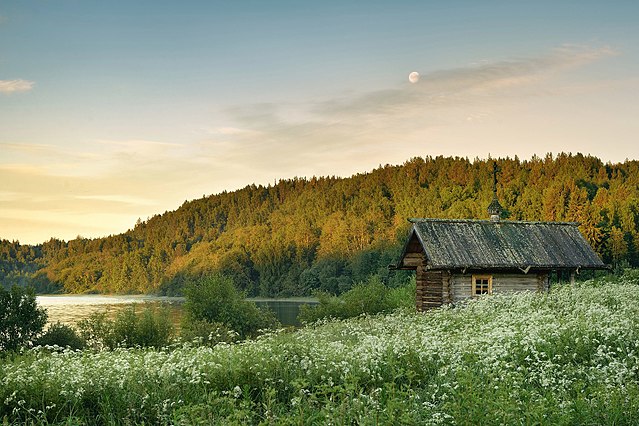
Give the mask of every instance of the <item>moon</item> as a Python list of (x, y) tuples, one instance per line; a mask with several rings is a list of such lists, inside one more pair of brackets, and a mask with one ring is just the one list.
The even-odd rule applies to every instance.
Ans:
[(410, 83), (414, 83), (413, 84), (418, 82), (420, 78), (420, 74), (418, 72), (414, 71), (409, 74), (408, 79)]

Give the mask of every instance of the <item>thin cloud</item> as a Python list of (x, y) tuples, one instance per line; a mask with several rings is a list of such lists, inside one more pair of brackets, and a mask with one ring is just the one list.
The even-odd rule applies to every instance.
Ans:
[(0, 142), (0, 146), (3, 151), (11, 150), (17, 152), (33, 154), (52, 153), (58, 153), (61, 151), (58, 147), (51, 145), (46, 144), (28, 143), (22, 143)]
[(21, 198), (21, 194), (17, 192), (13, 191), (0, 191), (0, 201), (3, 202), (10, 202), (15, 201)]
[[(537, 57), (483, 63), (467, 67), (442, 70), (424, 74), (417, 84), (405, 84), (357, 95), (343, 95), (304, 106), (294, 105), (297, 115), (307, 116), (306, 120), (293, 121), (288, 119), (292, 114), (288, 113), (286, 105), (263, 103), (247, 107), (227, 109), (227, 113), (244, 131), (238, 138), (257, 136), (265, 140), (274, 135), (277, 139), (286, 138), (285, 134), (300, 136), (300, 131), (307, 133), (314, 126), (318, 131), (333, 130), (342, 124), (345, 130), (356, 131), (355, 127), (366, 128), (385, 126), (391, 120), (419, 116), (439, 109), (466, 105), (475, 101), (484, 99), (488, 96), (505, 97), (512, 94), (521, 95), (516, 89), (528, 89), (527, 95), (540, 95), (547, 94), (541, 87), (541, 83), (562, 72), (617, 54), (615, 50), (609, 47), (595, 48), (566, 45), (553, 49), (550, 53)], [(225, 136), (232, 136), (229, 131)]]
[(549, 54), (538, 57), (502, 61), (461, 68), (441, 70), (423, 75), (418, 84), (406, 84), (400, 87), (370, 92), (354, 98), (336, 99), (325, 101), (314, 107), (314, 112), (323, 116), (364, 115), (386, 115), (396, 113), (404, 113), (408, 107), (414, 106), (431, 107), (459, 102), (461, 97), (468, 97), (480, 93), (529, 86), (562, 71), (596, 61), (618, 53), (609, 47), (593, 48), (566, 45), (555, 49)]
[(183, 147), (181, 144), (166, 142), (147, 140), (100, 140), (96, 142), (106, 148), (106, 152), (115, 160), (120, 161), (129, 159), (139, 162), (151, 161), (157, 158), (169, 157), (179, 155)]
[(215, 134), (228, 136), (244, 135), (256, 135), (256, 132), (250, 130), (233, 127), (220, 127), (210, 132), (211, 134)]
[[(559, 73), (618, 53), (609, 47), (594, 48), (566, 45), (552, 50), (549, 54), (536, 57), (487, 63), (461, 68), (441, 70), (423, 75), (418, 84), (406, 84), (358, 95), (337, 97), (307, 106), (308, 120), (294, 122), (287, 119), (286, 107), (269, 104), (261, 104), (246, 108), (238, 108), (226, 111), (243, 129), (252, 130), (263, 140), (274, 139), (281, 143), (287, 141), (301, 143), (310, 136), (319, 136), (323, 144), (342, 143), (345, 138), (352, 142), (359, 135), (399, 128), (406, 132), (415, 127), (415, 118), (419, 119), (418, 126), (422, 128), (437, 124), (442, 111), (452, 108), (462, 108), (472, 104), (485, 102), (489, 97), (501, 101), (512, 96), (519, 97), (523, 94), (519, 89), (526, 89), (527, 96), (540, 96), (548, 93), (540, 83)], [(248, 131), (240, 138), (245, 145), (250, 135)]]
[[(405, 83), (360, 94), (345, 94), (309, 104), (285, 104), (263, 103), (225, 110), (231, 120), (228, 127), (243, 129), (242, 133), (227, 132), (223, 135), (211, 135), (211, 140), (202, 144), (199, 158), (217, 162), (241, 161), (245, 164), (250, 163), (252, 171), (262, 173), (275, 169), (291, 171), (304, 170), (306, 174), (340, 173), (339, 169), (350, 171), (353, 162), (359, 163), (372, 152), (386, 153), (387, 161), (401, 161), (408, 151), (414, 152), (415, 146), (427, 148), (449, 129), (454, 133), (459, 126), (499, 119), (500, 115), (533, 98), (543, 99), (565, 92), (570, 81), (562, 78), (579, 68), (619, 53), (608, 47), (590, 47), (563, 45), (540, 56), (479, 63), (470, 66), (425, 73), (417, 84)], [(322, 163), (333, 164), (323, 169)]]
[(167, 148), (180, 147), (181, 145), (175, 143), (156, 141), (136, 139), (130, 140), (98, 140), (97, 143), (114, 146), (121, 147), (126, 150), (148, 149), (161, 148)]
[(32, 90), (36, 82), (20, 79), (15, 79), (13, 80), (0, 80), (0, 93), (8, 94), (22, 92), (26, 92)]
[(124, 204), (146, 206), (154, 206), (158, 205), (157, 201), (146, 198), (133, 196), (124, 194), (106, 194), (104, 195), (79, 195), (75, 196), (76, 199), (83, 200), (89, 200), (104, 201)]

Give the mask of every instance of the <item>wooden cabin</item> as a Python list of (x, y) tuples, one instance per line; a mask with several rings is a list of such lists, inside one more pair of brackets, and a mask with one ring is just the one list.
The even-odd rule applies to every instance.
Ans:
[(409, 236), (398, 263), (394, 269), (416, 270), (416, 308), (421, 311), (485, 294), (522, 291), (548, 291), (551, 273), (557, 273), (574, 278), (574, 274), (587, 269), (607, 269), (579, 231), (577, 222), (546, 222), (508, 221), (500, 219), (501, 208), (495, 194), (489, 206), (490, 220), (409, 219), (412, 224)]

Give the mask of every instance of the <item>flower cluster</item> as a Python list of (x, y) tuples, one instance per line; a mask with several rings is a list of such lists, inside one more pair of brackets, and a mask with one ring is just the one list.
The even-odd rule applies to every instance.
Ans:
[(316, 419), (316, 423), (329, 423), (339, 417), (363, 424), (372, 419), (424, 424), (475, 423), (605, 423), (613, 417), (639, 415), (639, 292), (636, 284), (588, 284), (559, 287), (547, 294), (528, 293), (490, 296), (452, 308), (447, 307), (422, 314), (406, 311), (339, 321), (324, 321), (293, 332), (279, 332), (242, 343), (195, 347), (188, 345), (161, 350), (121, 349), (109, 352), (71, 351), (53, 352), (33, 351), (0, 365), (0, 415), (20, 422), (37, 419), (60, 419), (68, 416), (112, 418), (117, 422), (159, 422), (168, 424), (221, 419), (253, 423)]

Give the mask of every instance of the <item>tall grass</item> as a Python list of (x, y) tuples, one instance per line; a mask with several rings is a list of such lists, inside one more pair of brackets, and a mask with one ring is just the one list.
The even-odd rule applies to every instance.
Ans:
[(302, 305), (297, 319), (305, 325), (322, 319), (346, 319), (365, 314), (389, 313), (399, 308), (409, 308), (415, 306), (415, 294), (416, 286), (414, 278), (407, 284), (400, 287), (390, 288), (385, 285), (378, 276), (371, 276), (368, 281), (357, 284), (353, 288), (339, 296), (321, 292), (316, 294), (319, 303), (312, 305)]
[(320, 322), (295, 332), (281, 332), (236, 344), (220, 344), (212, 348), (183, 346), (160, 350), (118, 349), (111, 352), (72, 352), (49, 353), (32, 351), (5, 361), (0, 367), (0, 419), (15, 423), (74, 424), (408, 424), (637, 424), (639, 417), (639, 286), (627, 283), (588, 283), (555, 288), (548, 294), (529, 293), (486, 297), (457, 307), (416, 314), (406, 310), (390, 314)]

